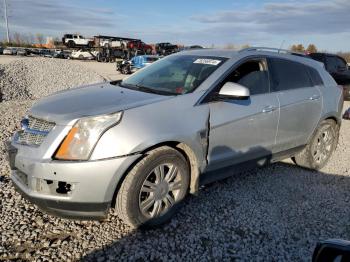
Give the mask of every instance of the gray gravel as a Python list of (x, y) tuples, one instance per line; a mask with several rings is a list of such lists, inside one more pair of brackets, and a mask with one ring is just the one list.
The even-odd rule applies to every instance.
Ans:
[[(133, 231), (125, 225), (112, 212), (104, 222), (73, 221), (53, 217), (43, 213), (16, 193), (8, 176), (9, 172), (4, 162), (4, 150), (0, 151), (1, 170), (0, 185), (0, 260), (59, 261), (72, 261), (82, 259), (88, 261), (128, 260), (193, 261), (207, 260), (228, 261), (310, 261), (313, 249), (317, 241), (328, 238), (339, 238), (350, 239), (350, 163), (350, 144), (349, 135), (350, 121), (343, 121), (338, 149), (328, 165), (320, 172), (309, 171), (297, 167), (289, 162), (277, 163), (268, 167), (244, 173), (202, 188), (198, 197), (188, 197), (178, 215), (168, 224), (162, 227), (146, 231), (141, 230)], [(16, 127), (21, 117), (33, 102), (31, 100), (0, 102), (1, 140), (5, 139)], [(62, 85), (68, 80), (62, 76)]]
[(55, 92), (80, 85), (104, 81), (103, 77), (83, 66), (65, 60), (34, 57), (36, 58), (31, 58), (16, 60), (7, 64), (1, 65), (0, 63), (0, 92), (4, 101), (23, 99), (37, 99)]

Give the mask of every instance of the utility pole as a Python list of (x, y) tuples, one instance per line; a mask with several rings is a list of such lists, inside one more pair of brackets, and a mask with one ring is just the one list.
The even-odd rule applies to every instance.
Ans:
[(4, 11), (5, 21), (7, 36), (7, 40), (8, 44), (10, 42), (9, 31), (8, 21), (7, 8), (7, 4), (6, 0), (4, 0)]

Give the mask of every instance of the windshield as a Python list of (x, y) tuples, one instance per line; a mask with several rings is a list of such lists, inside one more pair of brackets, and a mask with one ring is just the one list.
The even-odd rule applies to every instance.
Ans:
[(171, 56), (161, 59), (127, 78), (120, 83), (122, 87), (138, 88), (143, 91), (147, 90), (151, 92), (166, 93), (175, 95), (178, 94), (183, 94), (191, 92), (195, 89), (215, 71), (219, 67), (228, 59), (220, 57), (193, 56), (191, 55), (177, 55), (175, 56)]

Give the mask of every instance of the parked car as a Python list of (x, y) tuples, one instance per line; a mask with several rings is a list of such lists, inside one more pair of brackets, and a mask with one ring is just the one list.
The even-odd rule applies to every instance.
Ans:
[(131, 59), (130, 61), (131, 67), (130, 66), (131, 73), (133, 73), (140, 69), (141, 69), (157, 61), (161, 58), (160, 56), (152, 55), (139, 55), (141, 56), (136, 56)]
[(4, 54), (3, 53), (4, 48), (0, 46), (0, 54)]
[(3, 52), (4, 55), (16, 55), (17, 53), (17, 49), (12, 47), (8, 47), (4, 49)]
[(26, 56), (30, 54), (29, 50), (25, 48), (21, 48), (17, 50), (17, 55), (22, 56)]
[(145, 67), (160, 59), (161, 58), (160, 56), (150, 55), (139, 55), (141, 56), (136, 56), (129, 60), (118, 61), (116, 65), (117, 72), (118, 71), (119, 71), (123, 74), (130, 74), (136, 72), (136, 71)]
[(76, 51), (71, 52), (70, 58), (84, 60), (91, 60), (95, 59), (98, 53), (98, 51), (94, 51), (82, 50), (83, 49)]
[(128, 46), (127, 45), (128, 42), (124, 40), (117, 40), (108, 39), (101, 41), (100, 44), (101, 47), (110, 48), (117, 48), (124, 49)]
[(345, 112), (343, 116), (343, 119), (350, 120), (350, 108), (348, 108)]
[(52, 54), (53, 58), (55, 58), (66, 59), (70, 57), (71, 53), (69, 52), (68, 52), (61, 50), (54, 50), (53, 55)]
[(127, 43), (127, 47), (129, 50), (138, 51), (138, 50), (145, 53), (146, 54), (151, 54), (152, 52), (152, 46), (148, 45), (145, 43), (141, 41), (136, 40), (134, 41), (130, 41)]
[(338, 84), (339, 85), (343, 86), (344, 92), (344, 99), (346, 100), (350, 100), (350, 71), (346, 61), (341, 57), (337, 55), (330, 54), (324, 53), (312, 53), (308, 55), (314, 59), (321, 62), (325, 65), (326, 69), (331, 75)]
[(201, 185), (250, 168), (259, 167), (291, 156), (299, 166), (316, 170), (325, 166), (337, 145), (343, 105), (342, 91), (320, 62), (274, 49), (251, 49), (239, 51), (205, 49), (177, 53), (166, 57), (152, 64), (121, 81), (106, 82), (56, 93), (37, 102), (21, 122), (21, 128), (7, 145), (13, 184), (22, 195), (48, 212), (59, 216), (88, 219), (105, 217), (111, 206), (125, 222), (135, 227), (142, 225), (153, 226), (166, 222), (174, 215), (188, 192), (197, 193)]
[(49, 49), (40, 49), (39, 51), (39, 55), (45, 57), (49, 58), (53, 58), (54, 54), (54, 51)]
[(191, 46), (185, 46), (179, 49), (179, 51), (193, 50), (198, 49), (203, 49), (203, 47), (199, 45), (193, 45)]
[(174, 45), (170, 43), (166, 42), (167, 43), (160, 43), (156, 44), (155, 48), (157, 53), (161, 55), (167, 55), (178, 52), (179, 50), (177, 45)]
[(94, 43), (94, 40), (89, 38), (86, 38), (79, 34), (65, 34), (63, 38), (62, 39), (62, 43), (68, 47), (73, 48), (77, 46), (92, 47), (93, 47)]
[(141, 69), (157, 61), (161, 58), (160, 56), (152, 55), (139, 55), (141, 56), (136, 56), (131, 59), (130, 62), (130, 72), (133, 73), (140, 69)]

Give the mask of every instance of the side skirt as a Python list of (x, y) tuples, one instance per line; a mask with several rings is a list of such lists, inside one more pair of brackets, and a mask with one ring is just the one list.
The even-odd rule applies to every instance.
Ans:
[(297, 153), (301, 151), (305, 146), (305, 145), (284, 151), (273, 154), (271, 154), (258, 158), (247, 161), (237, 164), (206, 172), (200, 175), (199, 186), (211, 183), (219, 180), (224, 179), (237, 174), (256, 168), (265, 166), (269, 164), (273, 163), (292, 157)]

